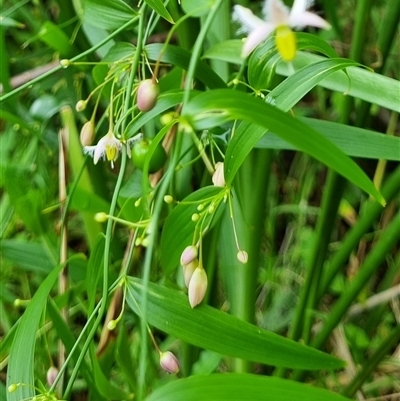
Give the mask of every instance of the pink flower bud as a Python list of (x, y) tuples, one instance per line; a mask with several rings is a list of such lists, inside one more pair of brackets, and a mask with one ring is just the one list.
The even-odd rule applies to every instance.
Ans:
[(164, 370), (169, 373), (175, 374), (179, 372), (179, 364), (177, 359), (173, 353), (169, 351), (165, 352), (160, 352), (160, 365), (163, 369)]
[(198, 255), (198, 249), (196, 246), (192, 245), (191, 246), (187, 246), (184, 250), (181, 255), (181, 259), (180, 260), (182, 266), (186, 265), (190, 263), (196, 259)]
[(150, 79), (146, 79), (140, 83), (138, 87), (137, 98), (137, 106), (140, 111), (148, 111), (152, 109), (155, 105), (157, 101), (159, 90), (157, 83)]
[(215, 167), (215, 171), (212, 177), (212, 181), (214, 185), (214, 186), (218, 186), (223, 187), (226, 185), (224, 175), (224, 163), (220, 162), (217, 162)]
[(188, 290), (189, 302), (192, 308), (201, 303), (205, 295), (207, 288), (208, 282), (206, 273), (203, 267), (198, 266), (195, 270), (190, 280)]
[(94, 120), (88, 120), (83, 126), (80, 132), (80, 141), (82, 146), (88, 146), (92, 145), (94, 137), (95, 129), (95, 125), (93, 121)]
[(189, 287), (189, 284), (192, 276), (196, 268), (198, 267), (199, 263), (199, 262), (197, 258), (188, 264), (183, 265), (183, 270), (185, 285), (187, 287)]
[(49, 386), (52, 386), (54, 383), (59, 372), (57, 368), (53, 366), (51, 366), (48, 370), (46, 375), (46, 379)]

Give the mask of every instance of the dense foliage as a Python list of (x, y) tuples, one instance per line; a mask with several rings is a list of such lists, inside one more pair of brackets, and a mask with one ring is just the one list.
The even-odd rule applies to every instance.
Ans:
[(147, 0), (138, 3), (126, 0), (3, 0), (0, 18), (0, 261), (0, 400), (38, 400), (240, 401), (249, 400), (299, 401), (400, 400), (400, 209), (400, 145), (398, 115), (400, 111), (399, 0), (320, 1), (311, 7), (307, 1)]

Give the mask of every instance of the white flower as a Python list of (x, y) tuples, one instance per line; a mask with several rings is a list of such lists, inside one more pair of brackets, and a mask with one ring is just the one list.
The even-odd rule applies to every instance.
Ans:
[[(96, 146), (86, 146), (83, 148), (84, 154), (87, 154), (93, 157), (94, 164), (97, 164), (100, 158), (105, 159), (111, 162), (111, 167), (114, 168), (114, 161), (116, 161), (122, 148), (123, 142), (115, 137), (112, 131), (109, 131), (105, 136), (100, 139)], [(129, 158), (131, 153), (130, 148), (134, 142), (135, 142), (143, 138), (143, 134), (139, 134), (125, 142), (127, 143), (127, 151)]]
[(215, 166), (215, 171), (212, 177), (212, 181), (214, 185), (215, 186), (224, 187), (226, 184), (224, 176), (224, 163), (222, 162), (217, 162)]
[(247, 57), (253, 49), (266, 39), (276, 29), (276, 44), (279, 52), (284, 60), (290, 61), (295, 57), (296, 45), (295, 36), (291, 28), (299, 28), (305, 26), (312, 26), (326, 29), (331, 27), (324, 19), (313, 13), (306, 11), (308, 7), (312, 4), (312, 1), (302, 0), (295, 0), (291, 11), (286, 7), (281, 0), (265, 0), (263, 10), (265, 21), (256, 16), (247, 8), (237, 5), (234, 8), (233, 18), (241, 23), (242, 27), (241, 31), (249, 34), (244, 44), (242, 51), (242, 56)]

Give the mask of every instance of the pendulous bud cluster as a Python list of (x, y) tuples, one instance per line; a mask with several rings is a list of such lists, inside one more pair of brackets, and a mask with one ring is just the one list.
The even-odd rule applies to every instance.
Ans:
[(200, 263), (197, 257), (198, 255), (198, 247), (192, 245), (185, 248), (181, 256), (181, 263), (183, 270), (185, 284), (188, 288), (188, 294), (189, 302), (192, 308), (193, 308), (202, 302), (206, 293), (208, 282), (207, 275), (203, 267)]

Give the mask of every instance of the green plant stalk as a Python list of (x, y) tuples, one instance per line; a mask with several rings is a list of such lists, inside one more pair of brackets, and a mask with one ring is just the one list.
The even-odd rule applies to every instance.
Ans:
[[(378, 293), (387, 290), (393, 286), (396, 282), (400, 269), (400, 252), (398, 252), (396, 259), (392, 263), (388, 270), (387, 270), (376, 291)], [(371, 334), (375, 332), (383, 317), (383, 315), (388, 309), (387, 304), (382, 304), (372, 310), (368, 316), (365, 325), (365, 331), (367, 334)]]
[(313, 246), (307, 272), (306, 279), (301, 291), (298, 307), (294, 319), (292, 327), (291, 338), (298, 341), (303, 331), (302, 338), (306, 344), (309, 342), (312, 324), (314, 316), (311, 311), (316, 308), (317, 294), (321, 277), (321, 272), (326, 252), (331, 238), (331, 234), (337, 217), (337, 212), (340, 202), (343, 190), (339, 191), (336, 189), (344, 184), (342, 177), (337, 174), (329, 174), (327, 180), (324, 190), (324, 195), (322, 201), (321, 211), (319, 216), (315, 233)]
[[(107, 224), (105, 238), (104, 260), (103, 269), (103, 286), (101, 303), (97, 317), (82, 348), (81, 352), (73, 369), (64, 394), (64, 398), (69, 398), (75, 380), (81, 365), (83, 359), (93, 339), (98, 327), (101, 323), (103, 319), (103, 315), (105, 314), (107, 305), (109, 286), (108, 282), (109, 280), (108, 271), (110, 259), (110, 252), (112, 235), (112, 231), (114, 223), (112, 219), (108, 219)], [(127, 157), (127, 152), (126, 147), (122, 147), (121, 165), (110, 207), (109, 214), (114, 215), (115, 213), (118, 197), (126, 167)]]
[[(230, 39), (231, 33), (231, 1), (225, 0), (217, 12), (216, 16), (211, 25), (210, 30), (208, 33), (208, 40), (210, 47), (216, 44), (224, 41)], [(223, 80), (227, 81), (229, 77), (229, 66), (227, 62), (218, 60), (210, 60), (210, 64), (213, 70), (220, 75)]]
[[(60, 110), (60, 116), (63, 128), (68, 130), (68, 138), (69, 142), (68, 151), (68, 164), (74, 179), (80, 174), (80, 178), (77, 182), (77, 187), (87, 191), (92, 191), (93, 187), (87, 168), (85, 166), (85, 157), (82, 152), (82, 148), (79, 139), (79, 134), (77, 129), (73, 111), (68, 105)], [(85, 228), (85, 233), (90, 249), (93, 249), (97, 236), (101, 231), (101, 225), (93, 219), (93, 213), (85, 211), (81, 213)], [(72, 197), (72, 195), (68, 193), (68, 199)]]
[(368, 358), (368, 363), (364, 365), (358, 373), (353, 379), (345, 388), (341, 393), (347, 397), (353, 397), (356, 392), (360, 389), (362, 385), (368, 377), (372, 374), (374, 370), (378, 365), (385, 357), (390, 350), (398, 345), (400, 340), (400, 324), (394, 329), (393, 329), (389, 336), (381, 341), (381, 343), (374, 353)]
[[(136, 17), (126, 23), (116, 30), (111, 34), (101, 41), (87, 50), (74, 57), (69, 60), (70, 62), (74, 62), (79, 60), (94, 52), (120, 33), (136, 21), (140, 17)], [(61, 64), (45, 73), (34, 79), (33, 79), (17, 88), (11, 91), (0, 97), (0, 103), (17, 94), (23, 90), (39, 82), (64, 68)]]
[[(260, 264), (260, 251), (262, 234), (264, 227), (266, 196), (268, 190), (270, 169), (273, 151), (254, 149), (239, 171), (239, 175), (236, 180), (235, 186), (236, 190), (236, 196), (241, 208), (234, 213), (233, 220), (238, 233), (240, 249), (248, 252), (248, 263), (242, 264), (236, 257), (236, 243), (233, 235), (227, 235), (228, 232), (232, 232), (232, 222), (230, 216), (226, 217), (226, 232), (224, 236), (223, 253), (223, 263), (227, 263), (229, 270), (225, 273), (227, 277), (227, 288), (231, 314), (249, 322), (254, 322), (257, 279), (257, 275)], [(251, 372), (253, 363), (240, 359), (234, 359), (234, 372)]]
[(220, 6), (224, 0), (217, 0), (212, 6), (208, 15), (198, 35), (197, 39), (193, 48), (192, 55), (188, 68), (186, 79), (185, 90), (183, 101), (184, 106), (188, 102), (193, 79), (195, 74), (197, 63), (200, 58), (202, 47), (208, 31), (213, 20)]
[(385, 259), (388, 253), (396, 243), (400, 236), (400, 212), (398, 212), (386, 229), (382, 233), (378, 241), (368, 255), (359, 270), (359, 272), (352, 280), (334, 306), (329, 316), (325, 322), (322, 329), (311, 344), (316, 348), (320, 348), (325, 342), (342, 317), (344, 316), (348, 308), (355, 300), (360, 292), (371, 277), (376, 271)]
[[(178, 45), (182, 48), (186, 50), (190, 50), (195, 41), (197, 37), (196, 35), (199, 27), (197, 20), (192, 20), (190, 21), (186, 20), (182, 23), (179, 23), (179, 26), (176, 28)], [(175, 22), (176, 21), (180, 20), (182, 17), (177, 1), (170, 1), (168, 5), (168, 9)]]
[[(370, 200), (366, 205), (364, 212), (355, 225), (350, 230), (347, 234), (340, 247), (326, 267), (324, 275), (318, 293), (318, 298), (321, 299), (328, 289), (332, 281), (337, 274), (347, 261), (351, 253), (361, 239), (368, 231), (383, 209), (382, 205), (375, 201)], [(400, 167), (396, 167), (398, 168), (388, 177), (383, 186), (381, 192), (384, 198), (389, 202), (397, 195), (400, 188)]]
[[(385, 171), (386, 170), (387, 160), (386, 160), (380, 159), (382, 160), (379, 160), (376, 168), (373, 180), (374, 183), (377, 188), (380, 188), (381, 186)], [(397, 126), (398, 118), (398, 113), (392, 111), (389, 120), (386, 132), (386, 135), (394, 135)]]
[[(398, 24), (400, 17), (400, 2), (397, 0), (390, 0), (386, 8), (386, 13), (383, 20), (380, 25), (381, 28), (379, 34), (377, 41), (377, 47), (382, 59), (381, 65), (375, 69), (375, 72), (380, 73), (384, 72), (389, 54), (398, 28)], [(357, 115), (356, 126), (365, 126), (370, 125), (365, 123), (369, 116), (369, 112), (371, 105), (369, 102), (362, 101), (357, 110)]]
[(174, 152), (170, 167), (165, 175), (158, 193), (158, 196), (155, 202), (152, 216), (152, 220), (150, 224), (149, 245), (147, 248), (144, 262), (142, 284), (143, 282), (141, 308), (141, 333), (140, 356), (139, 367), (138, 386), (137, 399), (141, 401), (145, 394), (145, 382), (147, 359), (148, 328), (147, 323), (147, 297), (149, 280), (154, 248), (155, 248), (157, 237), (157, 228), (164, 200), (164, 196), (167, 192), (175, 171), (174, 167), (178, 164), (180, 156), (180, 149), (183, 136), (178, 134), (176, 138)]
[[(307, 269), (306, 289), (302, 291), (298, 305), (296, 309), (293, 323), (290, 330), (292, 339), (298, 340), (302, 330), (305, 341), (309, 339), (312, 322), (312, 315), (306, 316), (306, 323), (302, 329), (302, 323), (306, 314), (306, 308), (314, 309), (317, 304), (317, 292), (320, 282), (320, 271), (326, 255), (330, 235), (334, 227), (334, 221), (333, 216), (336, 216), (345, 185), (345, 179), (336, 172), (329, 170), (327, 180), (327, 187), (324, 192), (323, 201), (323, 206), (320, 219), (318, 220), (317, 233), (320, 234), (316, 238), (310, 260), (312, 260)], [(371, 0), (360, 0), (357, 4), (357, 9), (353, 34), (350, 58), (359, 61), (361, 57), (364, 41), (364, 36), (367, 18), (368, 19)], [(347, 96), (343, 96), (341, 105), (340, 116), (340, 122), (346, 124), (349, 122), (353, 102), (351, 97)]]
[[(369, 254), (360, 268), (358, 274), (354, 277), (345, 290), (342, 295), (335, 304), (325, 322), (323, 323), (322, 328), (310, 345), (315, 348), (321, 349), (336, 326), (345, 315), (349, 307), (353, 303), (368, 281), (385, 259), (387, 254), (396, 243), (400, 235), (400, 211), (395, 217), (390, 224), (382, 234), (379, 240)], [(293, 375), (294, 380), (300, 380), (304, 379), (305, 371), (296, 371)]]

